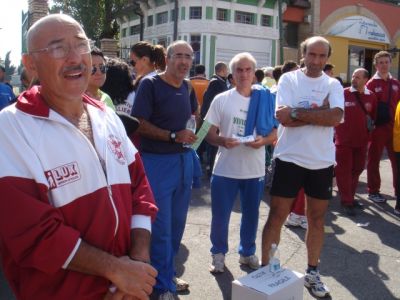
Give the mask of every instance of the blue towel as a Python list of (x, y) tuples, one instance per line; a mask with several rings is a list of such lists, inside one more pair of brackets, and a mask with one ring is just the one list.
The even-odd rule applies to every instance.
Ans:
[(275, 100), (270, 91), (259, 85), (253, 85), (250, 100), (246, 123), (245, 128), (245, 136), (253, 135), (254, 129), (256, 129), (256, 134), (264, 137), (271, 133), (273, 128), (278, 126), (278, 122), (275, 118)]

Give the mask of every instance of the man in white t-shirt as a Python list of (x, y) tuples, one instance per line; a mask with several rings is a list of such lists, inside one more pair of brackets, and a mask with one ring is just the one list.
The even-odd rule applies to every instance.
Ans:
[(275, 171), (271, 191), (272, 196), (269, 216), (263, 231), (262, 250), (262, 264), (266, 265), (269, 261), (269, 251), (273, 243), (279, 244), (281, 227), (290, 211), (294, 200), (300, 188), (305, 188), (308, 225), (306, 237), (306, 243), (308, 254), (308, 266), (305, 277), (305, 284), (316, 297), (323, 297), (329, 294), (328, 288), (321, 281), (317, 268), (324, 237), (324, 218), (328, 205), (328, 201), (332, 196), (332, 188), (333, 168), (335, 164), (335, 147), (333, 141), (333, 127), (339, 124), (342, 120), (344, 105), (344, 99), (343, 88), (337, 80), (326, 75), (323, 69), (331, 53), (331, 46), (325, 38), (315, 36), (304, 41), (301, 46), (305, 67), (292, 72), (285, 73), (279, 80), (276, 102), (276, 116), (281, 124), (278, 129), (278, 139), (274, 152), (275, 164)]
[[(239, 263), (246, 265), (255, 270), (260, 267), (259, 259), (254, 255), (256, 248), (255, 242), (258, 223), (259, 204), (263, 194), (265, 169), (265, 144), (271, 144), (276, 138), (276, 130), (272, 125), (274, 112), (271, 107), (269, 115), (267, 111), (260, 109), (260, 105), (272, 105), (272, 100), (269, 92), (262, 87), (252, 89), (252, 85), (256, 64), (254, 57), (249, 53), (239, 53), (230, 61), (230, 68), (237, 84), (235, 88), (222, 93), (215, 97), (205, 118), (212, 125), (207, 136), (207, 141), (211, 144), (219, 147), (214, 166), (211, 182), (212, 215), (211, 236), (212, 247), (211, 251), (213, 259), (210, 271), (214, 273), (222, 273), (224, 269), (224, 261), (225, 255), (228, 251), (228, 232), (230, 216), (236, 196), (240, 192), (242, 215), (239, 251), (240, 256)], [(254, 127), (250, 125), (246, 127), (246, 122), (252, 123), (248, 118), (250, 114), (250, 104), (257, 91), (264, 93), (257, 107), (257, 113), (261, 113), (261, 119), (271, 121), (265, 130), (261, 130), (258, 123)]]

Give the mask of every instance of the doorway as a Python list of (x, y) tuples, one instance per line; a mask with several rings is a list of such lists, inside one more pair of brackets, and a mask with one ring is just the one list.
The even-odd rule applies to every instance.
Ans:
[(360, 68), (365, 68), (369, 72), (371, 77), (375, 72), (375, 68), (373, 63), (373, 59), (376, 53), (381, 50), (377, 49), (367, 48), (359, 46), (350, 45), (348, 52), (348, 70), (347, 77), (349, 82), (351, 81), (351, 77), (355, 69)]

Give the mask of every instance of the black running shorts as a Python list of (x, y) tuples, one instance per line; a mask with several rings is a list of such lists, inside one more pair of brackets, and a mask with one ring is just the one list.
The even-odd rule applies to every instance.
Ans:
[(333, 165), (327, 168), (314, 170), (308, 169), (297, 165), (293, 163), (284, 161), (277, 158), (275, 161), (275, 166), (270, 195), (288, 198), (295, 198), (302, 187), (303, 187), (306, 195), (315, 198), (325, 200), (332, 198), (332, 182), (334, 169)]

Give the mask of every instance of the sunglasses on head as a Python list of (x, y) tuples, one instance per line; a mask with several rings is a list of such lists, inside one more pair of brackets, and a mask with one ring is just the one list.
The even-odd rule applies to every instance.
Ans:
[(97, 71), (97, 69), (99, 69), (99, 71), (103, 74), (105, 74), (107, 71), (107, 67), (104, 65), (100, 65), (99, 68), (98, 68), (95, 66), (92, 67), (92, 73), (90, 74), (94, 75)]

